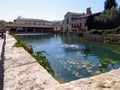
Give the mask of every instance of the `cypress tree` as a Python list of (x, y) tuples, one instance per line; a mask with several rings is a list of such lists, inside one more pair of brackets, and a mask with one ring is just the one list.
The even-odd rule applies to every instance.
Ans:
[(117, 7), (117, 5), (116, 0), (106, 0), (105, 5), (105, 10), (111, 9), (113, 7)]

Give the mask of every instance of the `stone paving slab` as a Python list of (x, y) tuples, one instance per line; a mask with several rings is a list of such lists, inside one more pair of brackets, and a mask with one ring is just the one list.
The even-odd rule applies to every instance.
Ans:
[(41, 66), (40, 68), (38, 63), (32, 63), (34, 64), (30, 64), (16, 67), (8, 69), (7, 68), (4, 73), (5, 75), (4, 83), (5, 81), (4, 90), (39, 90), (47, 88), (58, 84), (58, 82), (51, 78), (53, 78), (53, 77), (49, 75), (47, 71), (45, 71)]
[[(4, 66), (5, 64), (4, 69), (12, 68), (10, 67), (16, 67), (29, 64), (35, 63), (38, 62), (34, 59), (30, 57), (32, 56), (26, 52), (28, 51), (26, 51), (21, 47), (17, 48), (16, 47), (12, 48), (10, 50), (6, 50), (5, 57), (5, 59)], [(24, 51), (24, 55), (23, 53)]]
[(24, 49), (20, 47), (20, 48), (13, 47), (13, 46), (16, 41), (16, 40), (9, 35), (6, 35), (6, 40), (5, 53), (4, 70), (4, 90), (44, 90), (45, 88), (49, 88), (49, 87), (59, 84), (58, 81), (55, 80), (41, 65), (29, 54)]
[(72, 81), (68, 83), (59, 85), (54, 87), (54, 88), (52, 87), (48, 90), (120, 90), (120, 69), (115, 69), (117, 70), (113, 70), (109, 72), (94, 76), (89, 78), (85, 78), (78, 80)]

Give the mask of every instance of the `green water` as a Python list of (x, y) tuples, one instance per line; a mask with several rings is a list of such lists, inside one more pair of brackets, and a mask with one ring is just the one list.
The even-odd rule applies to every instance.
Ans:
[(20, 35), (19, 37), (23, 40), (27, 42), (28, 44), (32, 46), (35, 52), (41, 50), (45, 50), (49, 55), (50, 56), (46, 56), (49, 61), (50, 62), (55, 74), (55, 80), (56, 78), (59, 82), (63, 83), (78, 79), (88, 77), (102, 73), (115, 69), (120, 68), (120, 46), (114, 45), (108, 45), (100, 43), (84, 40), (81, 39), (81, 38), (73, 36), (69, 36), (51, 35)]

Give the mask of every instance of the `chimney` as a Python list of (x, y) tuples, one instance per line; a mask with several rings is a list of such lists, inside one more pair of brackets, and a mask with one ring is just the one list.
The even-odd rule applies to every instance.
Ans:
[(89, 15), (91, 15), (92, 14), (91, 9), (91, 7), (87, 8), (86, 14)]

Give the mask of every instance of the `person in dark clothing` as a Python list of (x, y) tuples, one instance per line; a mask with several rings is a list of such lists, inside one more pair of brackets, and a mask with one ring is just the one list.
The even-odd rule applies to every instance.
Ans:
[(0, 36), (1, 38), (1, 34), (2, 34), (0, 29)]
[(4, 32), (2, 31), (0, 31), (1, 35), (2, 40), (4, 37)]
[(1, 32), (1, 34), (2, 40), (4, 38), (4, 34), (2, 30)]

